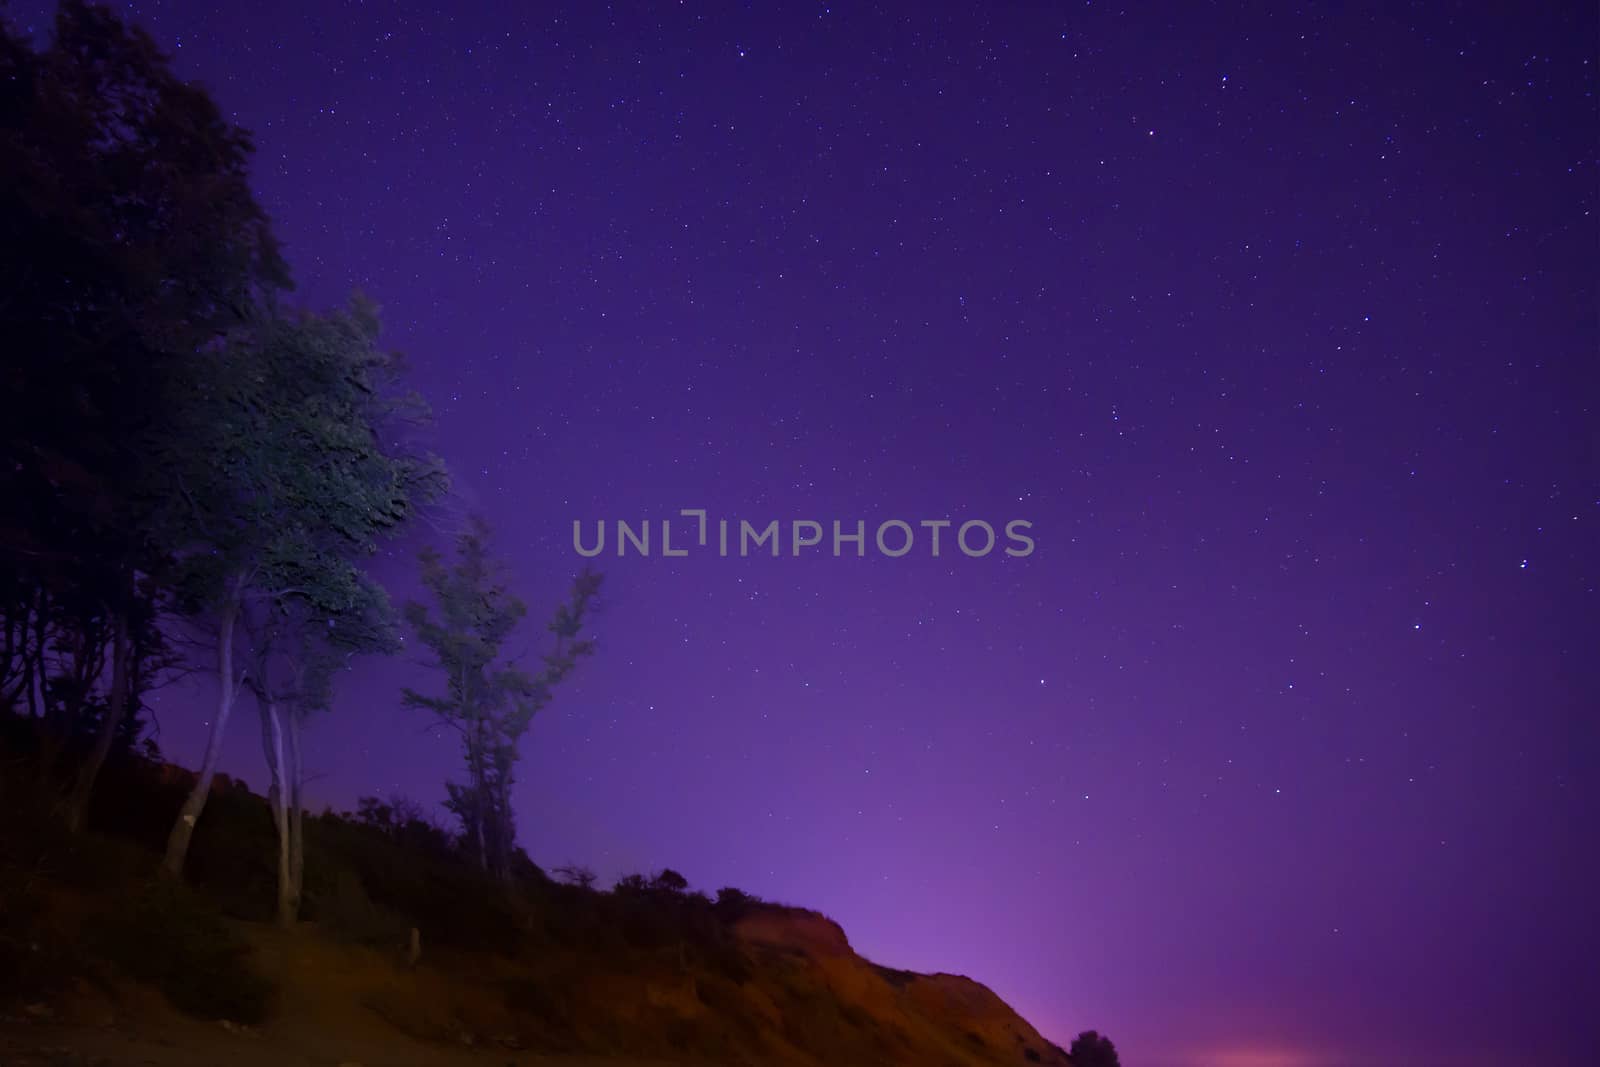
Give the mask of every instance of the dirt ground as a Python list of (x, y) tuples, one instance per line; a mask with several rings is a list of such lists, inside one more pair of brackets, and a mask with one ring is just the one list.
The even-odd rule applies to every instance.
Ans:
[[(308, 935), (287, 935), (267, 927), (254, 927), (249, 935), (264, 973), (280, 981), (278, 998), (271, 1019), (257, 1026), (194, 1019), (173, 1009), (157, 991), (134, 982), (119, 982), (112, 988), (80, 980), (72, 991), (0, 1009), (0, 1067), (465, 1067), (669, 1067), (664, 1061), (544, 1055), (506, 1046), (506, 1040), (481, 1035), (449, 1041), (423, 1041), (402, 1032), (370, 1007), (353, 990), (370, 986), (395, 970), (380, 957), (364, 951), (337, 948)], [(403, 1003), (420, 1014), (424, 1004), (450, 999), (443, 979), (436, 978)]]
[(12, 1017), (0, 1020), (0, 1067), (419, 1067), (426, 1064), (453, 1067), (667, 1067), (660, 1061), (622, 1060), (544, 1056), (501, 1049), (453, 1048), (410, 1041), (397, 1035), (392, 1039), (333, 1036), (302, 1032), (276, 1023), (252, 1031), (180, 1019), (138, 1024), (137, 1029), (120, 1023), (96, 1025), (69, 1024), (57, 1020)]

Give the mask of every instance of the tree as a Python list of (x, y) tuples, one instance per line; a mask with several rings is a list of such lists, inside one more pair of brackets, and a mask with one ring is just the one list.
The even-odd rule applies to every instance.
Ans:
[(304, 883), (303, 804), (303, 725), (308, 716), (331, 707), (334, 675), (357, 653), (397, 651), (398, 645), (394, 615), (384, 591), (361, 574), (344, 594), (345, 608), (334, 615), (317, 610), (314, 598), (295, 596), (275, 599), (258, 608), (261, 619), (253, 625), (246, 612), (250, 659), (243, 677), (256, 699), (269, 778), (268, 798), (277, 836), (277, 918), (280, 926), (291, 927), (297, 921)]
[(598, 877), (592, 869), (579, 865), (564, 865), (553, 869), (553, 873), (565, 884), (572, 885), (585, 890), (591, 890), (597, 881)]
[[(407, 454), (384, 432), (395, 417), (417, 407), (416, 398), (392, 393), (400, 367), (398, 356), (376, 348), (379, 326), (376, 309), (358, 297), (346, 311), (322, 315), (271, 311), (255, 316), (222, 344), (194, 355), (181, 408), (189, 420), (171, 440), (166, 469), (187, 506), (188, 543), (176, 552), (183, 581), (185, 612), (213, 635), (218, 701), (196, 782), (170, 832), (163, 869), (179, 875), (197, 821), (203, 811), (231, 713), (243, 680), (235, 648), (246, 609), (260, 609), (283, 634), (286, 619), (336, 630), (341, 620), (357, 620), (376, 645), (388, 601), (357, 564), (409, 518), (417, 506), (441, 493), (445, 475), (437, 460)], [(320, 649), (302, 644), (295, 652), (304, 669)], [(270, 704), (281, 692), (274, 682), (262, 686)], [(304, 709), (304, 693), (297, 689), (295, 699)]]
[(434, 600), (434, 611), (416, 601), (404, 605), (405, 619), (436, 658), (433, 664), (445, 677), (444, 695), (428, 696), (408, 688), (403, 692), (403, 704), (428, 711), (462, 736), (467, 773), (466, 783), (447, 783), (447, 806), (461, 821), (465, 846), (474, 861), (496, 878), (510, 879), (515, 855), (515, 824), (510, 799), (519, 742), (537, 712), (551, 701), (554, 689), (595, 646), (579, 636), (601, 585), (601, 576), (586, 570), (574, 580), (569, 601), (559, 606), (547, 628), (554, 638), (554, 650), (542, 657), (542, 669), (531, 675), (503, 657), (503, 646), (526, 613), (525, 603), (510, 592), (489, 554), (487, 525), (475, 518), (457, 540), (457, 561), (449, 565), (431, 548), (421, 554), (422, 581)]
[(93, 708), (99, 731), (78, 771), (66, 807), (69, 824), (80, 825), (93, 783), (130, 709), (130, 680), (140, 675), (133, 617), (163, 601), (151, 584), (168, 562), (157, 514), (168, 499), (156, 489), (157, 460), (151, 444), (165, 433), (166, 399), (185, 359), (242, 317), (245, 309), (289, 285), (288, 272), (247, 180), (251, 143), (245, 132), (227, 122), (205, 90), (181, 81), (150, 37), (99, 5), (65, 0), (57, 10), (52, 41), (43, 51), (0, 21), (0, 249), (0, 334), (7, 344), (0, 379), (0, 586), (7, 663), (0, 666), (0, 697), (43, 711), (43, 763), (54, 763), (53, 745)]
[(676, 894), (685, 892), (688, 887), (687, 879), (682, 874), (671, 868), (665, 868), (656, 874), (651, 882), (651, 888), (661, 892)]
[(1120, 1067), (1120, 1062), (1114, 1045), (1110, 1039), (1092, 1030), (1080, 1033), (1072, 1043), (1068, 1053), (1074, 1067)]

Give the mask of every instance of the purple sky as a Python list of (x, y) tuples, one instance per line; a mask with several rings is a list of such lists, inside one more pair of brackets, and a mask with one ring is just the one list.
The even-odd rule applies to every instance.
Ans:
[[(726, 884), (827, 911), (870, 959), (982, 979), (1059, 1043), (1092, 1026), (1112, 1035), (1130, 1066), (1577, 1063), (1596, 1046), (1597, 755), (1596, 78), (1594, 5), (1415, 4), (1346, 11), (1166, 5), (548, 5), (300, 5), (124, 4), (258, 137), (257, 182), (309, 304), (328, 305), (358, 286), (377, 298), (438, 419), (432, 438), (458, 480), (453, 512), (482, 511), (539, 620), (576, 569), (571, 520), (661, 520), (691, 506), (734, 520), (1030, 519), (1037, 548), (1030, 558), (880, 557), (609, 559), (600, 651), (526, 737), (518, 798), (522, 841), (540, 864), (587, 863), (606, 876), (669, 865), (708, 890)], [(459, 753), (397, 699), (429, 676), (394, 661), (363, 665), (313, 736), (318, 795), (339, 805), (392, 789), (435, 803)], [(192, 763), (203, 738), (204, 694), (169, 690), (159, 702), (165, 750)], [(262, 782), (253, 711), (242, 707), (229, 767)], [(383, 565), (400, 597), (412, 592), (409, 543)]]

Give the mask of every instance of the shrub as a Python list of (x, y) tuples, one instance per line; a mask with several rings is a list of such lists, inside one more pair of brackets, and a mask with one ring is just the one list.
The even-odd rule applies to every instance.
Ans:
[(132, 977), (158, 986), (174, 1006), (196, 1017), (253, 1023), (265, 1018), (273, 985), (253, 969), (247, 958), (248, 947), (233, 934), (215, 912), (209, 910), (182, 887), (159, 881), (140, 889), (135, 896), (89, 923), (89, 945)]
[(660, 891), (674, 893), (680, 893), (686, 890), (688, 886), (687, 879), (680, 873), (667, 867), (660, 872), (652, 879), (651, 888)]
[(619, 878), (613, 887), (613, 893), (620, 894), (641, 894), (647, 892), (649, 888), (649, 884), (641, 874), (634, 873)]
[(725, 922), (734, 922), (748, 914), (763, 903), (760, 897), (733, 887), (723, 887), (717, 891), (714, 908), (717, 916)]
[(402, 916), (373, 902), (358, 876), (349, 870), (341, 870), (334, 876), (332, 891), (318, 898), (314, 915), (321, 927), (337, 937), (371, 947), (397, 948), (407, 942), (412, 924)]
[(1114, 1045), (1109, 1039), (1091, 1030), (1079, 1034), (1072, 1043), (1068, 1053), (1075, 1067), (1120, 1067), (1120, 1062)]
[(393, 794), (386, 800), (370, 796), (358, 798), (358, 812), (345, 814), (345, 819), (373, 829), (396, 843), (436, 857), (449, 857), (458, 853), (458, 843), (455, 836), (434, 811), (425, 808), (418, 802), (402, 794)]
[(425, 944), (512, 954), (518, 949), (520, 928), (504, 885), (491, 880), (456, 854), (417, 850), (400, 843), (378, 828), (328, 813), (306, 822), (306, 917), (319, 921), (353, 901), (348, 897), (341, 903), (339, 893), (350, 894), (350, 886), (340, 887), (340, 877), (353, 874), (371, 904), (403, 926), (399, 935), (402, 942), (411, 925), (420, 929)]
[(874, 964), (872, 964), (873, 970), (890, 985), (896, 989), (904, 988), (912, 983), (918, 976), (916, 972)]

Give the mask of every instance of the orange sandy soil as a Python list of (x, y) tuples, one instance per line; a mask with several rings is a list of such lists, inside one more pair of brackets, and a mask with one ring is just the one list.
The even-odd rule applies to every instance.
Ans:
[(425, 971), (405, 972), (379, 954), (329, 945), (307, 931), (290, 934), (254, 926), (247, 935), (255, 947), (254, 960), (264, 974), (280, 983), (271, 1019), (257, 1026), (197, 1020), (177, 1012), (154, 989), (119, 981), (109, 990), (81, 980), (69, 995), (14, 1005), (0, 1012), (0, 1067), (420, 1067), (667, 1067), (662, 1061), (545, 1055), (512, 1048), (493, 1036), (458, 1033), (454, 1040), (424, 1041), (408, 1036), (384, 1018), (398, 1014), (421, 1028), (459, 1012), (462, 996), (444, 977)]
[[(115, 980), (78, 980), (68, 993), (0, 1008), (0, 1067), (421, 1067), (709, 1067), (706, 1061), (685, 1055), (668, 1060), (532, 1052), (518, 1041), (519, 1020), (505, 1004), (501, 982), (517, 973), (518, 963), (481, 956), (434, 955), (417, 968), (404, 967), (398, 951), (387, 953), (328, 940), (308, 924), (289, 933), (261, 924), (231, 923), (250, 946), (252, 964), (277, 990), (267, 1021), (252, 1027), (182, 1016), (153, 988)], [(739, 1004), (721, 1009), (755, 1018), (771, 1041), (756, 1059), (774, 1067), (842, 1067), (846, 1064), (905, 1067), (1070, 1067), (1069, 1061), (986, 987), (960, 976), (899, 973), (895, 983), (852, 951), (841, 928), (819, 914), (792, 912), (759, 912), (738, 922), (738, 936), (767, 963), (737, 995)], [(851, 1009), (859, 1025), (883, 1040), (870, 1047), (827, 1040), (806, 1053), (781, 1038), (789, 1021), (773, 997), (781, 987), (809, 1002), (828, 1000)], [(605, 1037), (631, 1029), (635, 1042), (659, 1037), (639, 1015), (638, 995), (600, 985), (584, 992), (585, 1031), (600, 1049), (611, 1043)], [(647, 1002), (704, 1018), (708, 1010), (687, 980), (655, 984), (646, 991)]]

